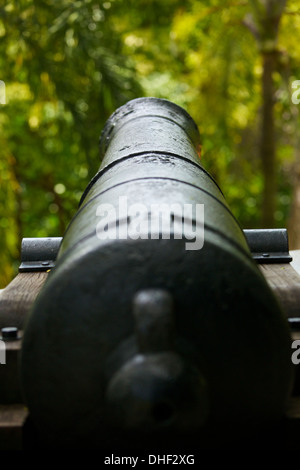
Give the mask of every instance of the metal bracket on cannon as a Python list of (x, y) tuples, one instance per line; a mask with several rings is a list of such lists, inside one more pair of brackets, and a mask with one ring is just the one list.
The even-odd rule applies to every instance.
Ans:
[[(288, 263), (293, 260), (289, 253), (287, 229), (247, 229), (243, 231), (248, 243), (253, 258), (259, 264), (282, 263)], [(21, 263), (19, 268), (19, 272), (46, 271), (54, 267), (56, 258), (62, 241), (62, 237), (54, 237), (50, 238), (25, 238), (22, 240), (21, 253)]]
[(293, 260), (289, 253), (289, 249), (287, 229), (248, 229), (243, 231), (248, 243), (253, 259), (257, 261), (259, 264), (282, 263), (289, 263)]
[(21, 263), (19, 267), (19, 272), (43, 271), (47, 271), (55, 266), (55, 262), (59, 249), (63, 237), (51, 237), (49, 238), (23, 238), (21, 248)]

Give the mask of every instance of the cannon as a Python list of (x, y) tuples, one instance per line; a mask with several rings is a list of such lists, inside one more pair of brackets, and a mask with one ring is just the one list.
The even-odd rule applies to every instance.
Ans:
[(256, 428), (279, 421), (283, 415), (293, 382), (290, 330), (282, 309), (251, 255), (245, 235), (229, 208), (219, 186), (203, 167), (200, 158), (200, 135), (195, 123), (184, 109), (166, 100), (153, 98), (140, 98), (123, 105), (108, 119), (100, 138), (101, 167), (83, 194), (79, 208), (71, 221), (61, 242), (56, 262), (39, 294), (27, 319), (22, 343), (21, 370), (22, 391), (32, 421), (43, 441), (49, 445), (65, 448), (102, 448), (115, 441), (130, 448), (151, 443), (174, 442), (210, 434), (216, 429), (224, 435), (243, 430), (255, 432)]

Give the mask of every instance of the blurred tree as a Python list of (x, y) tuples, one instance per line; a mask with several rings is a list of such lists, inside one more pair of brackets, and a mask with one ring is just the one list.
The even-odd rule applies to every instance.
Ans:
[(262, 118), (260, 144), (260, 149), (259, 151), (262, 164), (263, 177), (262, 222), (262, 226), (270, 228), (274, 226), (275, 220), (274, 218), (276, 206), (276, 179), (278, 171), (276, 157), (276, 139), (274, 111), (275, 97), (275, 89), (273, 76), (275, 71), (279, 69), (279, 57), (278, 42), (279, 26), (286, 4), (286, 0), (250, 0), (250, 4), (252, 12), (246, 16), (244, 23), (250, 30), (256, 39), (258, 44), (259, 53), (261, 54), (263, 67), (262, 78)]
[(1, 144), (0, 166), (1, 172), (1, 205), (0, 260), (1, 268), (0, 281), (2, 286), (6, 284), (15, 270), (19, 260), (21, 239), (27, 236), (58, 236), (63, 234), (66, 226), (73, 214), (81, 194), (89, 179), (97, 170), (99, 163), (97, 143), (101, 129), (108, 116), (119, 106), (128, 100), (143, 93), (135, 77), (135, 72), (131, 59), (120, 53), (120, 39), (115, 22), (110, 19), (111, 3), (83, 0), (74, 2), (70, 0), (33, 0), (15, 1), (0, 5), (0, 77), (6, 84), (7, 103), (0, 108)]
[[(137, 23), (125, 35), (125, 44), (138, 61), (137, 68), (146, 93), (169, 98), (186, 108), (198, 122), (203, 140), (203, 163), (219, 182), (236, 216), (244, 227), (281, 226), (285, 224), (290, 200), (290, 164), (294, 145), (289, 114), (291, 109), (289, 63), (299, 36), (299, 0), (289, 0), (287, 10), (285, 1), (255, 0), (250, 2), (229, 0), (207, 0), (202, 2), (188, 1), (174, 9), (173, 18), (169, 23), (162, 24), (158, 32), (150, 26), (146, 29)], [(299, 70), (299, 62), (294, 61), (294, 71)], [(279, 26), (283, 23), (285, 34), (281, 34)], [(292, 37), (288, 31), (293, 31)]]
[[(296, 137), (299, 120), (298, 105), (292, 105), (290, 97), (291, 81), (300, 78), (300, 49), (295, 46), (300, 38), (299, 0), (224, 0), (163, 0), (75, 0), (10, 0), (0, 4), (0, 79), (6, 83), (7, 105), (0, 105), (0, 184), (0, 286), (4, 287), (18, 268), (21, 238), (25, 236), (60, 236), (74, 213), (82, 192), (99, 165), (97, 142), (103, 124), (114, 109), (128, 100), (145, 94), (169, 99), (186, 108), (199, 125), (203, 143), (203, 164), (219, 182), (234, 213), (242, 226), (254, 228), (261, 226), (263, 214), (264, 225), (285, 225), (291, 198), (291, 185), (300, 144)], [(300, 211), (295, 204), (291, 214), (292, 222)]]

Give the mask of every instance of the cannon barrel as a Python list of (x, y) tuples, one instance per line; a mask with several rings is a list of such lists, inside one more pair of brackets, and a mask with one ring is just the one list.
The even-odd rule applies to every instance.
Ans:
[(119, 433), (124, 443), (132, 431), (138, 439), (164, 435), (172, 438), (179, 433), (196, 433), (208, 428), (253, 427), (277, 420), (283, 415), (292, 382), (292, 366), (290, 358), (290, 334), (288, 325), (275, 298), (252, 258), (243, 232), (229, 208), (219, 187), (200, 162), (200, 137), (196, 124), (182, 108), (166, 100), (141, 97), (121, 107), (107, 121), (100, 139), (101, 166), (84, 193), (78, 210), (69, 225), (61, 244), (56, 264), (35, 303), (26, 326), (23, 340), (21, 376), (24, 395), (33, 422), (45, 440), (75, 445), (92, 441), (101, 447), (107, 433)]

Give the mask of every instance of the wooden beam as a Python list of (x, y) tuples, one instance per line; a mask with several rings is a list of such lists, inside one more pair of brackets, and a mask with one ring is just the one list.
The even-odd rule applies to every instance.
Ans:
[(259, 267), (266, 280), (280, 303), (287, 317), (296, 317), (300, 316), (300, 276), (294, 268), (289, 264), (261, 264)]
[(1, 313), (0, 318), (0, 328), (14, 326), (23, 329), (25, 319), (32, 305), (42, 286), (47, 278), (48, 274), (47, 272), (27, 272), (25, 273), (19, 273), (6, 288), (1, 291), (0, 296), (0, 309)]
[(28, 415), (28, 410), (24, 405), (18, 404), (12, 405), (0, 405), (0, 450), (23, 450), (23, 427), (25, 422)]

